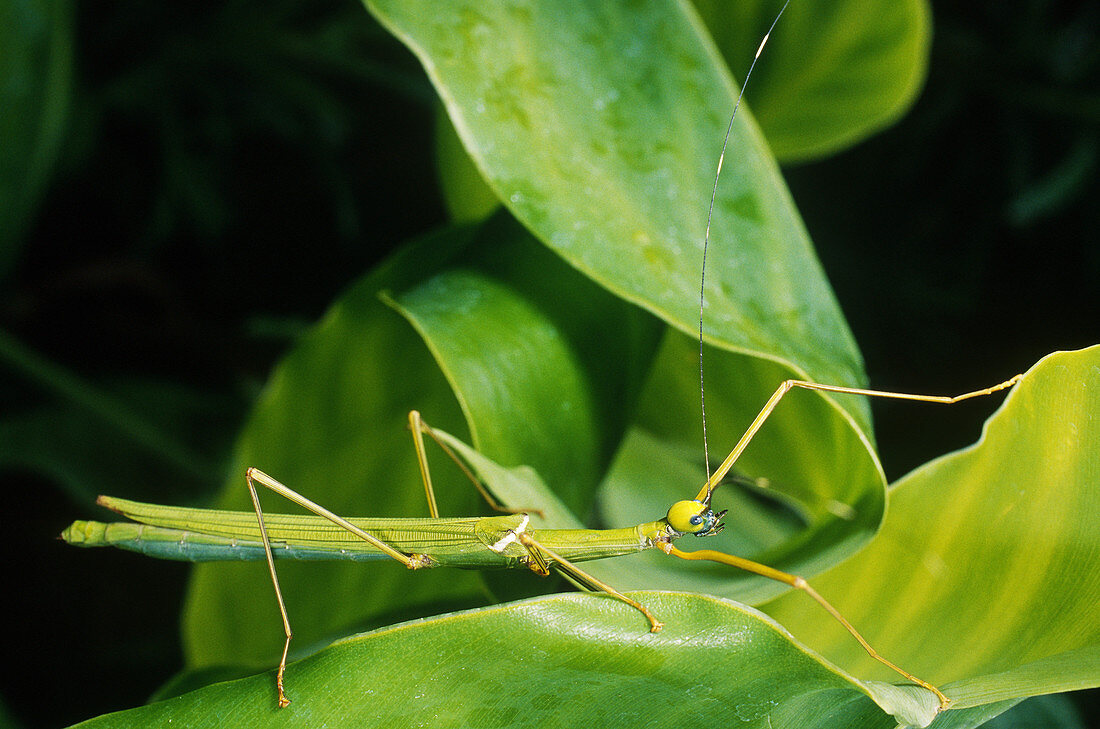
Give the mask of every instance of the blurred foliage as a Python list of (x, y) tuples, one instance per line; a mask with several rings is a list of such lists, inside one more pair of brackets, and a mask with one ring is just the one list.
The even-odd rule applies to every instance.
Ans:
[(73, 43), (72, 34), (72, 9), (67, 0), (13, 0), (0, 6), (0, 97), (3, 101), (0, 113), (0, 201), (0, 281), (7, 274), (18, 256), (19, 244), (38, 211), (40, 200), (48, 185), (65, 128), (71, 85)]
[[(199, 503), (209, 498), (228, 471), (229, 448), (275, 360), (346, 286), (397, 245), (445, 221), (433, 160), (434, 95), (416, 60), (356, 3), (78, 3), (13, 1), (0, 45), (0, 156), (5, 215), (0, 221), (0, 330), (8, 333), (0, 350), (0, 470), (8, 503), (6, 563), (15, 566), (4, 615), (11, 630), (1, 692), (11, 715), (25, 726), (53, 726), (143, 702), (182, 662), (170, 629), (177, 619), (186, 567), (132, 557), (86, 560), (48, 539), (73, 517), (93, 515), (86, 494), (106, 489), (123, 496)], [(1100, 318), (1096, 151), (1100, 114), (1097, 4), (1002, 3), (936, 6), (928, 81), (914, 110), (896, 126), (847, 152), (784, 172), (877, 387), (955, 393), (1023, 369), (1047, 352), (1094, 343)], [(876, 403), (876, 434), (889, 476), (974, 439), (975, 408), (952, 412)], [(167, 449), (126, 435), (152, 427)], [(1095, 698), (1085, 698), (1084, 715), (1096, 718)], [(43, 685), (58, 687), (49, 703), (40, 700)]]

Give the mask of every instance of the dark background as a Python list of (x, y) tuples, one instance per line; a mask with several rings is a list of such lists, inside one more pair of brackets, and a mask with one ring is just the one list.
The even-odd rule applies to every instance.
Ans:
[[(50, 538), (73, 518), (92, 514), (79, 466), (93, 460), (106, 480), (140, 474), (185, 500), (198, 501), (221, 483), (221, 465), (252, 399), (280, 354), (350, 282), (402, 241), (446, 222), (432, 160), (434, 95), (414, 59), (351, 0), (276, 4), (81, 2), (73, 12), (74, 88), (64, 141), (37, 215), (0, 288), (0, 329), (19, 340), (0, 356), (0, 424), (40, 435), (0, 453), (0, 483), (6, 502), (3, 556), (7, 571), (0, 701), (19, 726), (56, 726), (141, 703), (181, 665), (176, 625), (188, 567), (121, 554), (91, 562)], [(950, 395), (1006, 379), (1051, 351), (1083, 347), (1100, 341), (1100, 251), (1096, 202), (1100, 122), (1100, 9), (1092, 2), (1061, 8), (1039, 2), (937, 3), (930, 77), (914, 110), (897, 126), (837, 157), (787, 170), (788, 181), (865, 357), (874, 387)], [(930, 458), (971, 442), (994, 402), (945, 410), (875, 402), (876, 432), (891, 479)], [(40, 376), (50, 364), (94, 385), (186, 443), (175, 459), (126, 460), (127, 444), (104, 431), (90, 441), (84, 412)], [(1098, 717), (1095, 691), (1075, 696), (1088, 719)]]

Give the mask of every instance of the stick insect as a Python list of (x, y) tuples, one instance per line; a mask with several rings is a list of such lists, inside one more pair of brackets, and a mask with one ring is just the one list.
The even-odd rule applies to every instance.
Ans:
[[(385, 519), (345, 519), (254, 467), (247, 470), (245, 481), (252, 501), (253, 513), (167, 507), (101, 497), (98, 502), (138, 523), (75, 522), (61, 535), (66, 541), (83, 546), (114, 546), (158, 557), (194, 561), (255, 559), (267, 562), (286, 637), (276, 672), (278, 706), (290, 705), (286, 689), (287, 658), (293, 634), (279, 581), (275, 558), (354, 560), (393, 559), (412, 569), (446, 566), (478, 569), (496, 567), (528, 569), (544, 577), (555, 569), (587, 589), (607, 594), (641, 613), (653, 633), (661, 630), (663, 623), (644, 605), (582, 570), (579, 563), (652, 549), (680, 559), (716, 562), (775, 580), (802, 591), (832, 615), (874, 659), (936, 695), (942, 709), (951, 702), (936, 686), (911, 674), (877, 652), (856, 628), (803, 578), (745, 558), (711, 550), (684, 551), (674, 543), (684, 536), (708, 537), (722, 531), (725, 512), (712, 509), (713, 495), (785, 395), (794, 389), (949, 404), (1010, 388), (1020, 379), (1019, 375), (996, 385), (951, 397), (870, 390), (791, 379), (778, 387), (720, 465), (709, 476), (693, 498), (677, 501), (658, 519), (621, 529), (538, 529), (530, 527), (530, 516), (522, 512), (489, 517), (442, 518), (437, 507), (426, 455), (425, 436), (436, 443), (461, 468), (493, 508), (504, 511), (442, 436), (414, 411), (408, 417), (431, 518)], [(307, 509), (312, 515), (265, 515), (261, 507), (257, 484)], [(759, 45), (730, 118), (711, 197), (712, 211), (729, 135), (748, 81), (770, 35), (770, 30)], [(704, 246), (703, 273), (710, 226), (709, 211)], [(702, 351), (702, 295), (700, 299), (700, 347)], [(704, 415), (704, 457), (707, 452)]]

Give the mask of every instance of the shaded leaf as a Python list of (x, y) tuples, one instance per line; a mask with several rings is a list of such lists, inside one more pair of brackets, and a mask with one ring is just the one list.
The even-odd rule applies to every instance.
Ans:
[(990, 729), (1035, 729), (1041, 727), (1045, 729), (1085, 729), (1085, 725), (1070, 699), (1061, 695), (1043, 695), (1027, 700), (994, 719), (986, 725)]
[[(433, 422), (465, 432), (458, 405), (424, 345), (410, 335), (406, 324), (376, 297), (380, 288), (407, 285), (426, 267), (443, 265), (471, 242), (473, 231), (461, 230), (422, 240), (349, 290), (279, 365), (254, 409), (237, 444), (219, 505), (225, 508), (250, 509), (244, 477), (246, 467), (257, 466), (339, 514), (386, 516), (428, 514), (423, 490), (416, 487), (418, 472), (406, 423), (407, 410), (416, 407), (432, 415)], [(438, 600), (479, 604), (483, 599), (477, 574), (433, 575), (405, 583), (404, 567), (381, 563), (377, 569), (356, 569), (354, 565), (280, 565), (280, 578), (300, 649), (325, 642), (361, 623), (367, 615), (416, 606), (426, 615)], [(189, 666), (198, 667), (229, 663), (262, 666), (278, 655), (282, 640), (270, 579), (256, 564), (198, 565), (193, 574), (184, 609), (184, 644)], [(476, 496), (443, 473), (438, 477), (437, 494), (446, 513), (473, 513)], [(260, 496), (270, 511), (287, 511), (267, 493)]]
[[(884, 477), (868, 443), (851, 436), (858, 431), (831, 402), (797, 389), (788, 394), (738, 462), (737, 469), (748, 476), (765, 478), (764, 500), (732, 497), (733, 486), (724, 486), (716, 492), (715, 506), (732, 511), (727, 518), (730, 528), (698, 545), (739, 554), (791, 572), (814, 575), (855, 551), (875, 534), (885, 508)], [(705, 477), (699, 477), (698, 344), (677, 332), (669, 333), (643, 395), (636, 424), (663, 444), (640, 453), (620, 453), (619, 467), (610, 473), (600, 495), (607, 523), (618, 526), (659, 518), (676, 499), (692, 498)], [(785, 374), (774, 362), (728, 356), (708, 356), (707, 412), (712, 461), (724, 458)], [(601, 577), (630, 589), (660, 588), (707, 592), (752, 603), (761, 601), (787, 589), (776, 582), (705, 563), (681, 564), (657, 553), (636, 556), (605, 567)], [(783, 528), (755, 546), (746, 545), (738, 533), (743, 518), (749, 525), (773, 522), (776, 501), (789, 506)]]
[[(793, 3), (786, 9), (769, 42), (762, 61), (754, 69), (747, 98), (775, 156), (783, 162), (798, 162), (837, 153), (896, 121), (912, 105), (923, 85), (927, 70), (931, 37), (931, 11), (927, 0), (881, 0), (877, 2)], [(782, 2), (721, 2), (694, 0), (695, 5), (736, 77), (742, 78)]]
[(448, 117), (441, 109), (436, 115), (435, 143), (440, 186), (448, 212), (454, 222), (473, 222), (485, 219), (501, 204), (492, 189), (486, 184), (480, 173), (464, 149)]
[[(659, 634), (646, 633), (642, 615), (606, 596), (561, 595), (411, 623), (345, 640), (289, 668), (296, 703), (286, 712), (275, 709), (271, 674), (210, 687), (175, 700), (102, 719), (120, 725), (169, 720), (198, 726), (232, 717), (253, 725), (365, 721), (395, 725), (467, 725), (474, 714), (490, 725), (543, 725), (569, 705), (568, 725), (631, 726), (669, 716), (737, 720), (752, 726), (894, 726), (894, 722), (925, 725), (935, 717), (936, 701), (924, 689), (851, 679), (790, 639), (786, 632), (751, 609), (711, 597), (678, 593), (637, 594), (667, 625)], [(988, 424), (978, 445), (927, 464), (892, 490), (895, 503), (880, 535), (858, 556), (823, 576), (819, 585), (887, 657), (940, 684), (955, 703), (935, 720), (940, 727), (972, 727), (1000, 714), (1023, 695), (1093, 686), (1100, 675), (1100, 642), (1094, 615), (1098, 586), (1094, 480), (1100, 459), (1089, 424), (1100, 403), (1100, 346), (1079, 352), (1052, 355), (1035, 366)], [(825, 647), (864, 675), (894, 679), (804, 596), (792, 595), (768, 604), (806, 640)], [(489, 480), (526, 488), (539, 487), (527, 468), (506, 471), (477, 455), (470, 458)], [(998, 585), (1010, 578), (1019, 591), (1020, 606), (991, 599), (983, 585)], [(921, 519), (948, 490), (954, 495), (953, 519)], [(1049, 486), (1025, 467), (1030, 455), (1020, 442), (1041, 446), (1032, 466), (1051, 471)], [(1038, 528), (1060, 515), (1057, 536)], [(1035, 571), (999, 568), (999, 562), (1041, 567)], [(996, 547), (997, 557), (980, 559), (983, 547)], [(851, 571), (867, 560), (861, 579), (851, 579)], [(1027, 508), (1039, 498), (1048, 510)], [(896, 718), (889, 720), (865, 695)], [(448, 437), (466, 455), (471, 451)]]

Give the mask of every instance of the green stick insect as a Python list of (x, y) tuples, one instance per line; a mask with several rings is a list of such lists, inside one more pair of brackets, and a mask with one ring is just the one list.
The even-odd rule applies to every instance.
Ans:
[[(68, 543), (84, 547), (112, 546), (160, 558), (191, 561), (265, 560), (270, 573), (286, 637), (275, 677), (280, 708), (291, 703), (285, 691), (287, 659), (292, 633), (274, 558), (365, 561), (394, 559), (412, 570), (434, 567), (485, 568), (525, 568), (544, 576), (554, 569), (582, 587), (611, 596), (638, 610), (647, 619), (651, 633), (660, 631), (663, 624), (646, 606), (584, 571), (578, 563), (656, 549), (683, 560), (704, 560), (719, 563), (784, 583), (807, 594), (838, 621), (874, 659), (936, 695), (942, 710), (951, 701), (934, 685), (911, 674), (878, 653), (856, 628), (802, 578), (751, 560), (712, 550), (683, 551), (674, 542), (687, 534), (704, 538), (722, 531), (725, 512), (712, 510), (712, 496), (783, 397), (793, 389), (949, 404), (1001, 391), (1019, 382), (1020, 374), (997, 385), (951, 397), (891, 392), (830, 385), (795, 379), (782, 382), (717, 469), (712, 472), (694, 497), (676, 502), (657, 520), (619, 529), (531, 529), (529, 513), (507, 509), (497, 502), (447, 442), (451, 436), (431, 428), (415, 410), (409, 414), (409, 423), (431, 516), (427, 518), (343, 518), (255, 468), (247, 469), (246, 480), (255, 513), (171, 507), (100, 496), (98, 503), (134, 521), (117, 523), (76, 521), (60, 535)], [(493, 508), (508, 514), (488, 517), (442, 518), (437, 508), (425, 451), (426, 434), (458, 465)], [(257, 484), (309, 510), (313, 515), (265, 515), (260, 505)], [(744, 84), (731, 116), (715, 176), (715, 194), (731, 130), (744, 90)], [(768, 32), (758, 48), (745, 80), (746, 84), (772, 30)], [(713, 192), (704, 242), (703, 272), (714, 201)], [(704, 449), (706, 453), (706, 418), (703, 411)], [(702, 295), (700, 299), (700, 343), (702, 339)], [(702, 348), (700, 344), (700, 373), (702, 381)]]

